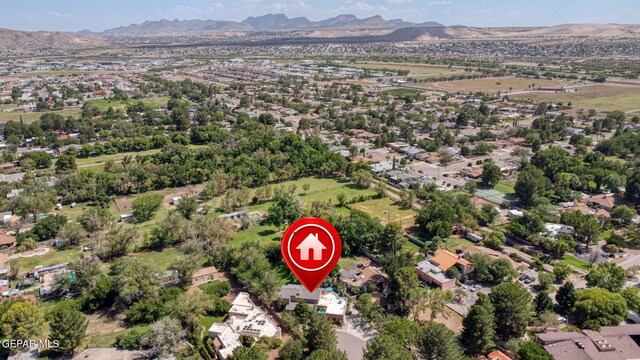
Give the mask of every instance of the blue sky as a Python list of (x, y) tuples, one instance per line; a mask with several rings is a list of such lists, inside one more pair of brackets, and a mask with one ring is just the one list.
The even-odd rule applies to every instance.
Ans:
[(163, 0), (3, 0), (0, 15), (0, 27), (21, 30), (53, 30), (74, 31), (85, 29), (97, 31), (147, 20), (170, 19), (196, 19), (241, 20), (249, 16), (256, 16), (268, 13), (284, 13), (289, 16), (305, 16), (312, 20), (318, 20), (350, 12), (360, 17), (380, 15), (387, 19), (398, 18), (413, 22), (435, 21), (448, 25), (461, 24), (471, 26), (532, 26), (571, 23), (640, 23), (640, 0), (320, 0)]

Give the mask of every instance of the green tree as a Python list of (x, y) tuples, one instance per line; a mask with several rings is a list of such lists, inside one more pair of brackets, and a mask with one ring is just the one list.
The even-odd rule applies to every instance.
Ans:
[(542, 347), (536, 343), (532, 341), (524, 341), (519, 347), (517, 352), (517, 356), (519, 360), (554, 360), (553, 356), (552, 356)]
[(114, 280), (114, 288), (117, 292), (118, 303), (127, 306), (138, 301), (151, 298), (156, 298), (158, 295), (158, 279), (155, 275), (154, 268), (149, 264), (135, 257), (120, 260), (112, 266), (112, 271), (115, 275)]
[(66, 154), (61, 154), (55, 164), (56, 172), (61, 173), (75, 171), (77, 168), (76, 160), (74, 156)]
[(304, 356), (304, 346), (301, 340), (291, 339), (285, 342), (279, 351), (280, 359), (283, 360), (303, 360)]
[(426, 322), (423, 326), (421, 333), (418, 338), (417, 347), (419, 354), (425, 359), (452, 360), (460, 360), (464, 358), (462, 351), (456, 342), (455, 338), (455, 334), (444, 325), (440, 323), (432, 322)]
[(632, 208), (625, 205), (620, 205), (613, 208), (610, 213), (611, 219), (621, 224), (627, 225), (630, 224), (633, 219), (637, 216), (637, 212)]
[(351, 178), (353, 182), (358, 188), (365, 189), (369, 188), (373, 180), (373, 176), (372, 176), (371, 172), (363, 169), (360, 169), (355, 172)]
[(490, 297), (491, 301), (495, 308), (496, 328), (497, 333), (502, 339), (519, 338), (523, 335), (532, 317), (532, 300), (531, 295), (527, 289), (519, 283), (515, 282), (503, 282), (493, 288)]
[(388, 302), (399, 314), (408, 315), (411, 309), (411, 301), (414, 294), (413, 290), (420, 287), (418, 276), (414, 268), (412, 267), (404, 267), (395, 272), (390, 275), (389, 284), (389, 289)]
[(558, 290), (555, 297), (556, 300), (561, 307), (566, 310), (571, 310), (575, 304), (576, 298), (576, 291), (574, 286), (572, 282), (568, 282), (561, 286)]
[(544, 196), (544, 195), (549, 184), (549, 181), (540, 170), (533, 166), (527, 165), (519, 174), (514, 188), (521, 201), (526, 205), (532, 205), (534, 197), (539, 196)]
[(328, 350), (324, 349), (320, 349), (311, 353), (307, 358), (309, 360), (349, 360), (344, 352), (337, 349)]
[(192, 282), (192, 277), (193, 273), (199, 266), (198, 259), (194, 256), (185, 256), (183, 257), (179, 257), (169, 266), (168, 270), (172, 270), (176, 272), (177, 278), (178, 283), (181, 287), (186, 288), (190, 286)]
[(624, 297), (627, 304), (628, 309), (636, 312), (640, 312), (640, 288), (636, 287), (628, 287), (624, 289), (619, 293)]
[(442, 201), (434, 201), (422, 207), (418, 212), (415, 218), (416, 223), (420, 229), (432, 237), (437, 236), (444, 238), (449, 237), (452, 233), (452, 226), (457, 217), (456, 211), (449, 203)]
[(536, 314), (540, 314), (546, 312), (552, 311), (553, 309), (553, 304), (552, 299), (551, 299), (546, 291), (540, 291), (536, 296), (534, 301), (535, 303), (535, 310)]
[(184, 196), (179, 202), (176, 207), (176, 211), (182, 215), (185, 219), (191, 219), (192, 215), (196, 212), (198, 206), (196, 196)]
[(405, 344), (395, 337), (387, 334), (382, 334), (369, 341), (366, 346), (363, 356), (364, 360), (414, 360), (411, 351), (406, 348)]
[(475, 181), (467, 181), (464, 186), (464, 189), (473, 196), (477, 191), (477, 185)]
[(137, 221), (144, 222), (150, 220), (158, 209), (159, 209), (162, 203), (163, 196), (159, 194), (153, 195), (141, 195), (136, 198), (132, 204), (133, 214)]
[(483, 185), (493, 188), (501, 180), (502, 176), (502, 171), (498, 166), (491, 162), (486, 162), (483, 166), (483, 171), (481, 177)]
[(5, 338), (12, 339), (31, 339), (40, 334), (44, 321), (44, 316), (38, 307), (34, 304), (28, 301), (20, 301), (11, 305), (2, 315), (0, 319), (0, 322), (2, 326), (2, 332)]
[(310, 353), (312, 353), (317, 350), (325, 350), (329, 351), (337, 349), (337, 341), (335, 331), (330, 321), (323, 315), (314, 313), (311, 316), (305, 326), (305, 334), (306, 345)]
[(610, 292), (603, 288), (590, 288), (576, 291), (576, 301), (573, 307), (572, 312), (576, 318), (579, 325), (584, 328), (599, 330), (600, 326), (617, 325), (627, 316), (627, 305), (623, 296), (619, 294)]
[(54, 341), (59, 341), (59, 346), (53, 350), (66, 354), (72, 353), (81, 343), (85, 336), (88, 323), (88, 319), (79, 311), (69, 304), (63, 303), (55, 308), (51, 315), (49, 340)]
[(460, 340), (465, 346), (469, 354), (485, 354), (495, 347), (493, 340), (495, 333), (495, 322), (494, 309), (488, 297), (483, 294), (479, 294), (478, 300), (470, 309), (468, 313), (463, 320), (463, 328)]
[(555, 265), (554, 264), (553, 273), (555, 280), (561, 282), (565, 280), (572, 271), (571, 266), (567, 264), (563, 263), (559, 263)]
[(612, 292), (619, 292), (626, 282), (627, 278), (625, 270), (619, 266), (611, 262), (604, 262), (593, 269), (587, 274), (585, 278), (589, 287), (598, 287), (606, 289)]

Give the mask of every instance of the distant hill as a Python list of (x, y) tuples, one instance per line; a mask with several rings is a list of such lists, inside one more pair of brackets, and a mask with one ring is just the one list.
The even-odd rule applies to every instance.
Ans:
[(4, 50), (20, 50), (43, 49), (60, 49), (83, 48), (89, 48), (104, 45), (106, 41), (101, 38), (76, 35), (64, 32), (53, 32), (45, 31), (29, 32), (4, 29), (0, 29), (0, 48)]
[[(434, 22), (427, 22), (419, 24), (404, 21), (400, 19), (386, 20), (380, 16), (374, 16), (362, 19), (350, 14), (340, 15), (329, 19), (318, 21), (312, 21), (304, 17), (290, 18), (283, 14), (268, 14), (262, 16), (246, 18), (243, 22), (211, 20), (170, 20), (146, 21), (141, 24), (134, 24), (107, 30), (98, 34), (109, 36), (156, 36), (179, 35), (197, 35), (215, 32), (232, 31), (280, 31), (303, 30), (328, 30), (332, 29), (339, 30), (378, 29), (393, 30), (408, 27), (444, 27), (444, 25)], [(90, 32), (82, 31), (77, 34), (86, 35)]]

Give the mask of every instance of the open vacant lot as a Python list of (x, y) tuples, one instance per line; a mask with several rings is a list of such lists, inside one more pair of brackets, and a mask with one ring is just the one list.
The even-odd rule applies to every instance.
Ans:
[(410, 76), (421, 75), (428, 75), (450, 73), (459, 72), (463, 70), (460, 69), (449, 68), (445, 66), (424, 65), (416, 64), (406, 64), (384, 63), (360, 63), (356, 64), (349, 64), (348, 66), (359, 68), (375, 70), (381, 70), (385, 69), (394, 70), (408, 70)]
[[(48, 112), (1, 112), (0, 113), (0, 123), (6, 123), (12, 120), (19, 121), (21, 117), (25, 123), (31, 123), (39, 119), (44, 114)], [(66, 110), (53, 111), (49, 112), (59, 114), (65, 117), (70, 116), (77, 117), (80, 113), (80, 109), (64, 109)]]
[(529, 84), (536, 87), (545, 86), (566, 86), (573, 85), (573, 83), (565, 82), (558, 80), (553, 80), (533, 79), (513, 77), (500, 77), (498, 78), (490, 78), (452, 81), (446, 82), (434, 83), (416, 84), (416, 86), (424, 86), (430, 88), (435, 87), (450, 91), (473, 92), (477, 91), (490, 92), (496, 92), (500, 91), (504, 93), (512, 91), (517, 91), (528, 90)]
[(101, 111), (104, 111), (111, 107), (114, 109), (119, 109), (126, 110), (126, 106), (129, 104), (133, 104), (138, 101), (141, 101), (147, 105), (155, 109), (160, 108), (165, 108), (169, 99), (170, 98), (158, 96), (156, 97), (151, 97), (138, 100), (133, 99), (126, 101), (119, 101), (104, 99), (94, 99), (87, 102), (96, 107)]
[(414, 220), (415, 212), (410, 209), (402, 209), (391, 200), (387, 198), (380, 199), (370, 200), (365, 202), (352, 205), (351, 207), (365, 212), (376, 218), (380, 219), (383, 224), (386, 224), (388, 220), (401, 223), (403, 227), (414, 226)]
[(640, 86), (616, 84), (599, 84), (576, 88), (576, 91), (564, 93), (556, 93), (542, 92), (526, 94), (514, 96), (514, 98), (527, 99), (538, 101), (571, 102), (573, 106), (579, 107), (590, 108), (607, 111), (618, 110), (629, 112), (640, 112)]

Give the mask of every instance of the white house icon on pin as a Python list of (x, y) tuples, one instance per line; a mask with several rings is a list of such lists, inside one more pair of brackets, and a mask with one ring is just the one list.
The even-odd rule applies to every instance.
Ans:
[(309, 260), (310, 256), (309, 255), (310, 250), (314, 251), (313, 252), (313, 260), (322, 260), (322, 250), (325, 250), (326, 248), (318, 238), (318, 233), (314, 234), (309, 234), (295, 249), (300, 250), (301, 260)]

